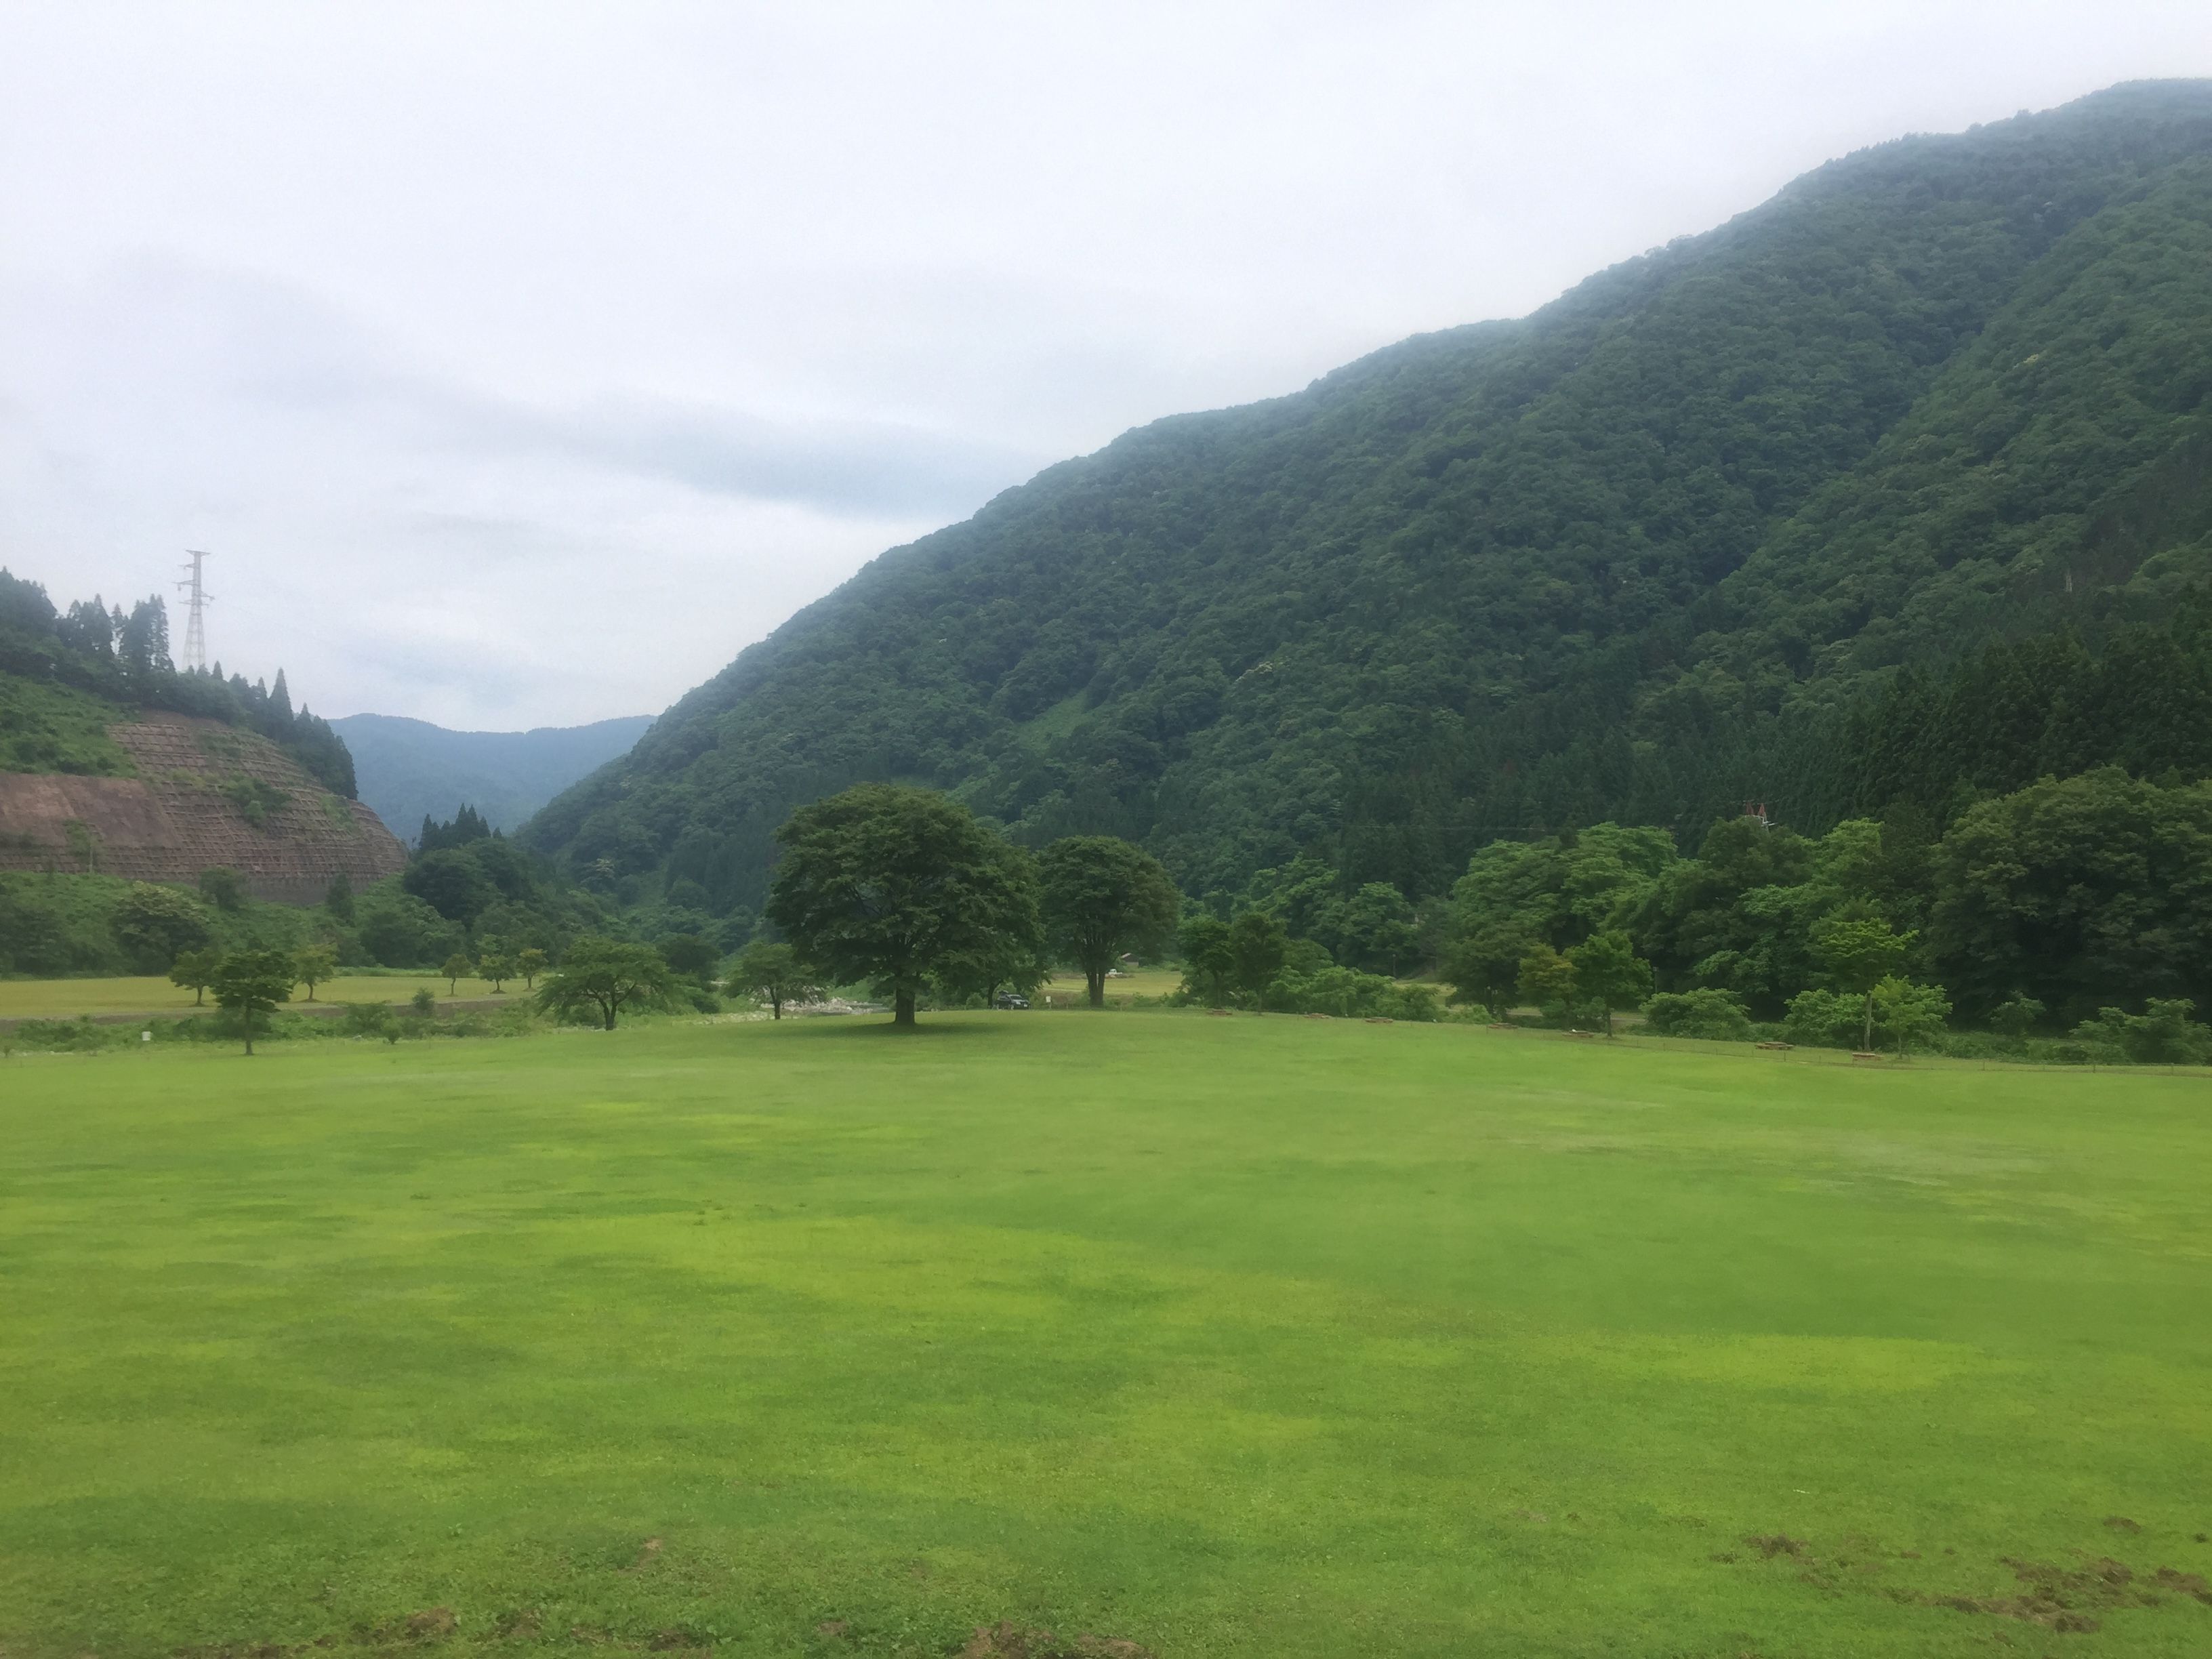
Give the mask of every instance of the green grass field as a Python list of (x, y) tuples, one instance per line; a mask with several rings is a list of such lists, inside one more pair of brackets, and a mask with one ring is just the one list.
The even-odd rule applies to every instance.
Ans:
[[(193, 1010), (194, 993), (173, 985), (165, 975), (0, 980), (0, 1019), (115, 1014), (150, 1014), (170, 1017)], [(346, 975), (318, 985), (314, 994), (319, 1004), (380, 1001), (403, 1006), (419, 988), (429, 988), (441, 1002), (449, 1000), (448, 981), (442, 976), (427, 973), (418, 975)], [(491, 1000), (494, 994), (489, 982), (464, 976), (453, 994), (462, 1000)], [(527, 994), (521, 980), (507, 981), (504, 994), (510, 1000), (522, 1000)], [(294, 1003), (307, 1006), (305, 987), (294, 990)]]
[(1121, 1638), (1161, 1656), (2200, 1656), (2212, 1650), (2212, 1085), (2201, 1078), (1781, 1064), (1751, 1049), (1686, 1054), (1440, 1026), (1146, 1014), (939, 1017), (907, 1038), (872, 1020), (675, 1024), (441, 1045), (322, 1044), (14, 1059), (0, 1066), (0, 1649), (11, 1659), (278, 1654), (304, 1644), (580, 1655), (599, 1647), (751, 1655), (951, 1654), (986, 1625)]

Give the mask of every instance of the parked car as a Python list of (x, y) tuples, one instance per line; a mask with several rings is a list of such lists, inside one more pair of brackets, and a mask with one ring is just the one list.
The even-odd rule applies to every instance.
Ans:
[(1009, 992), (999, 994), (994, 1000), (994, 1006), (1004, 1010), (1028, 1010), (1030, 1006), (1027, 999), (1018, 994)]

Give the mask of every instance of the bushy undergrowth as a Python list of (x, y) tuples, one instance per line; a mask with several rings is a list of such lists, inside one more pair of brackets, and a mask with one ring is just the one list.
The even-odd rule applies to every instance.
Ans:
[[(286, 1011), (255, 1020), (254, 1042), (315, 1041), (380, 1041), (392, 1042), (446, 1039), (524, 1036), (548, 1030), (550, 1024), (524, 1002), (498, 1010), (462, 1010), (446, 1018), (374, 1003), (342, 1005), (342, 1014), (320, 1016)], [(150, 1033), (152, 1043), (228, 1046), (242, 1042), (244, 1032), (239, 1015), (222, 1009), (204, 1016), (104, 1023), (87, 1016), (71, 1019), (25, 1019), (0, 1032), (0, 1052), (97, 1054), (142, 1046)]]
[(162, 973), (180, 950), (294, 950), (309, 942), (316, 934), (318, 912), (240, 898), (234, 908), (210, 902), (199, 894), (179, 885), (143, 883), (94, 874), (0, 872), (0, 973), (42, 977)]

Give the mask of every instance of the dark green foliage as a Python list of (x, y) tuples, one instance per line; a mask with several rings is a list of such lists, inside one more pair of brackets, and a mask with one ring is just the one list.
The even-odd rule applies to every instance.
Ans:
[(441, 823), (426, 814), (415, 846), (417, 854), (428, 854), (448, 848), (458, 848), (489, 837), (494, 831), (473, 806), (463, 804), (451, 820)]
[(1523, 957), (1516, 970), (1516, 990), (1521, 1000), (1570, 1024), (1576, 1012), (1576, 976), (1572, 960), (1547, 944), (1538, 943)]
[(1663, 993), (1652, 996), (1644, 1006), (1646, 1029), (1656, 1035), (1724, 1041), (1747, 1041), (1752, 1035), (1752, 1026), (1741, 999), (1730, 992), (1707, 988), (1683, 993)]
[(264, 827), (270, 815), (280, 811), (293, 799), (289, 793), (260, 778), (240, 776), (227, 780), (219, 787), (222, 794), (242, 819), (254, 828)]
[(1893, 1048), (1900, 1052), (1927, 1044), (1942, 1030), (1952, 1006), (1940, 988), (1893, 976), (1883, 979), (1873, 990), (1871, 1025), (1865, 1019), (1869, 1000), (1861, 994), (1821, 988), (1808, 989), (1790, 999), (1784, 1030), (1792, 1042), (1858, 1050)]
[(325, 907), (333, 919), (342, 923), (351, 924), (356, 919), (355, 896), (350, 879), (343, 871), (331, 877), (326, 890)]
[(2118, 1007), (2101, 1008), (2095, 1019), (2081, 1023), (2075, 1033), (2077, 1039), (2116, 1048), (2133, 1062), (2149, 1064), (2202, 1064), (2212, 1056), (2212, 1030), (2194, 1019), (2194, 1005), (2185, 1000), (2151, 999), (2142, 1015), (2130, 1015)]
[(179, 949), (215, 948), (219, 954), (249, 948), (291, 949), (306, 941), (308, 913), (290, 907), (248, 902), (234, 913), (208, 908), (183, 890), (96, 874), (30, 874), (0, 872), (0, 972), (40, 975), (166, 972)]
[(1124, 954), (1152, 953), (1173, 940), (1181, 898), (1163, 866), (1139, 848), (1115, 836), (1074, 836), (1059, 839), (1045, 849), (1039, 860), (1044, 917), (1049, 945), (1084, 970), (1091, 1006), (1103, 1007), (1105, 975)]
[(659, 939), (657, 947), (673, 974), (702, 982), (711, 978), (722, 954), (713, 942), (696, 934), (677, 934)]
[(247, 901), (246, 884), (238, 871), (224, 866), (210, 866), (199, 872), (197, 884), (202, 897), (222, 911), (234, 913), (242, 909)]
[(129, 613), (107, 610), (97, 598), (58, 613), (41, 586), (0, 570), (0, 770), (124, 773), (129, 769), (114, 765), (114, 747), (89, 730), (91, 711), (74, 692), (104, 701), (116, 709), (153, 708), (209, 717), (254, 730), (282, 748), (325, 787), (351, 799), (356, 794), (351, 757), (329, 723), (292, 704), (281, 668), (273, 687), (234, 677), (178, 672), (171, 661), (166, 603), (157, 595), (138, 602)]
[(2063, 781), (2050, 781), (1969, 809), (1935, 851), (1936, 901), (1929, 932), (1933, 958), (1966, 1012), (1984, 1018), (2016, 992), (2033, 997), (2069, 1024), (2109, 1002), (2179, 998), (2212, 1005), (2212, 783), (2164, 789), (2112, 768)]
[(766, 912), (808, 965), (835, 982), (869, 981), (893, 1000), (896, 1024), (913, 1025), (916, 997), (938, 976), (1006, 978), (1040, 957), (1042, 935), (1033, 862), (977, 821), (964, 805), (936, 792), (897, 785), (868, 784), (851, 788), (799, 810), (776, 833), (782, 851)]
[(1342, 904), (1334, 915), (1335, 951), (1346, 963), (1358, 969), (1389, 976), (1409, 970), (1419, 945), (1418, 917), (1413, 907), (1398, 888), (1382, 881), (1362, 884)]
[(422, 900), (399, 889), (397, 883), (380, 883), (360, 901), (356, 933), (362, 952), (373, 963), (386, 967), (424, 967), (443, 958), (462, 936), (460, 929)]
[(211, 921), (204, 906), (173, 888), (135, 882), (114, 905), (110, 923), (117, 941), (133, 966), (142, 973), (164, 973), (180, 953), (204, 949), (212, 939)]
[(472, 923), (498, 896), (497, 890), (481, 864), (468, 851), (451, 848), (426, 853), (410, 860), (401, 878), (405, 891), (428, 904), (444, 919), (466, 926)]
[[(0, 672), (0, 772), (129, 776), (136, 770), (127, 753), (108, 736), (107, 727), (129, 717), (123, 707), (65, 685), (45, 684)], [(0, 586), (13, 580), (0, 570)]]
[[(1607, 817), (1668, 827), (1690, 845), (1754, 798), (1812, 831), (1865, 812), (1905, 840), (1909, 824), (1864, 794), (1836, 728), (1903, 666), (1930, 676), (1988, 640), (2103, 623), (2098, 605), (2150, 605), (2212, 570), (2203, 409), (2212, 357), (2212, 87), (2193, 82), (2124, 87), (2047, 114), (1883, 146), (1821, 168), (1728, 225), (1604, 272), (1529, 318), (1407, 340), (1270, 404), (1161, 422), (1001, 495), (972, 520), (887, 555), (672, 708), (629, 756), (548, 806), (526, 835), (605, 890), (683, 875), (716, 904), (757, 904), (771, 860), (769, 831), (789, 808), (864, 778), (912, 778), (950, 787), (1030, 845), (1082, 833), (1137, 840), (1212, 908), (1261, 907), (1255, 872), (1325, 867), (1337, 902), (1380, 881), (1419, 904), (1442, 893), (1487, 842)], [(1723, 951), (1753, 1003), (1778, 1009), (1791, 969), (1720, 933), (1668, 942), (1693, 963)], [(1599, 924), (1571, 903), (1543, 937), (1563, 950)], [(1289, 927), (1358, 957), (1346, 940), (1285, 916)]]
[(584, 938), (571, 944), (557, 970), (549, 974), (535, 995), (540, 1010), (566, 1019), (594, 1012), (606, 1030), (614, 1030), (621, 1010), (672, 1006), (678, 995), (677, 981), (658, 952), (649, 946), (600, 938)]
[(1281, 922), (1263, 912), (1248, 911), (1237, 917), (1228, 928), (1226, 939), (1231, 984), (1246, 1000), (1257, 1006), (1269, 986), (1287, 964), (1290, 941)]
[(1203, 913), (1187, 918), (1179, 931), (1179, 950), (1186, 968), (1182, 991), (1185, 998), (1219, 1007), (1228, 1002), (1234, 981), (1236, 963), (1231, 943), (1229, 924), (1217, 917)]
[(1267, 986), (1264, 1000), (1266, 1008), (1285, 1012), (1327, 1014), (1337, 1018), (1376, 1018), (1431, 1022), (1440, 1018), (1437, 992), (1427, 986), (1401, 986), (1387, 976), (1324, 963), (1303, 969), (1287, 965)]
[(1898, 933), (1889, 923), (1877, 916), (1835, 915), (1821, 921), (1813, 931), (1813, 948), (1833, 988), (1863, 997), (1863, 1046), (1871, 1047), (1876, 988), (1899, 974), (1911, 956), (1915, 935)]
[(725, 988), (732, 997), (757, 998), (769, 1003), (773, 1018), (780, 1020), (783, 1005), (811, 1001), (823, 994), (823, 988), (803, 967), (795, 951), (787, 943), (763, 941), (752, 942), (739, 953), (727, 977)]
[(388, 1005), (381, 1001), (346, 1004), (341, 1024), (347, 1036), (356, 1037), (381, 1037), (392, 1042), (396, 1040), (397, 1028)]
[(466, 954), (457, 951), (449, 955), (441, 964), (438, 972), (449, 980), (449, 997), (457, 994), (458, 978), (474, 975), (474, 963)]
[(1653, 975), (1650, 963), (1638, 957), (1626, 932), (1620, 929), (1607, 929), (1591, 936), (1566, 954), (1572, 970), (1573, 1000), (1580, 1009), (1597, 1011), (1608, 1036), (1613, 1031), (1613, 1013), (1641, 1006), (1652, 994)]
[(226, 955), (218, 964), (207, 987), (225, 1012), (238, 1020), (246, 1054), (252, 1054), (257, 1020), (272, 1012), (277, 1005), (289, 1001), (295, 981), (295, 965), (290, 953), (276, 950), (248, 950)]

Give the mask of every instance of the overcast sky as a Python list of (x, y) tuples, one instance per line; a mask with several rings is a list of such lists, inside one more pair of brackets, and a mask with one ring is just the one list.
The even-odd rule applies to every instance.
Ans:
[(495, 730), (656, 711), (884, 548), (968, 514), (999, 489), (1152, 416), (1272, 396), (1407, 333), (1529, 310), (1594, 270), (1751, 207), (1820, 161), (1912, 131), (1951, 131), (2140, 77), (2212, 74), (2204, 2), (1513, 4), (911, 3), (114, 3), (0, 0), (0, 562), (68, 599), (165, 591), (185, 547), (212, 549), (210, 647), (229, 669), (289, 670), (295, 694), (328, 715), (371, 710)]

